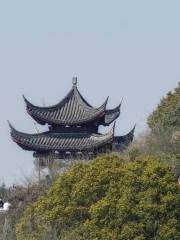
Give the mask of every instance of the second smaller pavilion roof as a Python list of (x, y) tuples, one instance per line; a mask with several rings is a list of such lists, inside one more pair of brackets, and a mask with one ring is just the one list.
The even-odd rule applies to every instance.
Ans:
[(134, 134), (136, 126), (135, 124), (133, 128), (128, 134), (127, 134), (123, 136), (114, 136), (114, 143), (118, 144), (122, 146), (127, 146), (132, 142), (134, 138)]
[(120, 114), (121, 104), (121, 102), (117, 107), (113, 109), (107, 110), (106, 111), (104, 119), (104, 125), (110, 125), (114, 120), (118, 118)]

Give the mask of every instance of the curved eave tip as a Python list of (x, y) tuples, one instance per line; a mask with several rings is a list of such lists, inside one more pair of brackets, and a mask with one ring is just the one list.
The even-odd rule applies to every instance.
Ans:
[(123, 103), (124, 99), (122, 98), (120, 103), (118, 107), (120, 108), (118, 109), (120, 109)]
[(22, 96), (26, 105), (33, 107), (35, 107), (32, 103), (28, 101), (26, 97), (23, 95)]
[(10, 128), (12, 127), (12, 126), (9, 120), (7, 120), (7, 122)]
[(103, 105), (106, 107), (109, 99), (109, 96), (108, 96), (105, 101)]
[(105, 112), (106, 108), (108, 102), (109, 96), (108, 96), (105, 101), (98, 109), (101, 109), (102, 111), (102, 108)]
[(16, 131), (14, 127), (12, 125), (8, 119), (7, 121), (11, 131)]
[(136, 127), (136, 124), (135, 124), (132, 130), (135, 131)]
[(121, 101), (119, 104), (115, 109), (118, 109), (120, 114), (122, 104), (123, 102), (123, 97)]
[(22, 96), (24, 100), (24, 101), (26, 104), (30, 104), (31, 106), (31, 104), (27, 99), (24, 94)]
[(107, 103), (109, 99), (109, 95), (106, 99), (105, 103)]
[(118, 106), (111, 110), (115, 110), (119, 112), (119, 115), (121, 111), (121, 107), (123, 102), (123, 97), (121, 101), (119, 104), (120, 105), (116, 105)]
[(134, 134), (136, 127), (136, 123), (130, 132), (132, 134)]
[(116, 123), (116, 122), (115, 120), (111, 131), (114, 136), (115, 131)]
[(25, 102), (27, 101), (27, 100), (24, 94), (22, 94), (22, 96)]

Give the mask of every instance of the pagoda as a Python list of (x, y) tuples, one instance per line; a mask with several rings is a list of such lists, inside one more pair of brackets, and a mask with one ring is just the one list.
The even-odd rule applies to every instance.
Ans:
[[(79, 91), (77, 87), (77, 78), (73, 78), (72, 88), (64, 98), (64, 99), (55, 105), (48, 107), (42, 107), (36, 106), (31, 103), (23, 96), (28, 114), (38, 123), (42, 125), (48, 124), (48, 131), (41, 133), (29, 134), (18, 131), (9, 123), (11, 131), (11, 136), (14, 142), (18, 144), (23, 150), (33, 151), (35, 157), (42, 156), (55, 156), (56, 159), (77, 158), (90, 158), (102, 153), (105, 153), (113, 151), (120, 151), (132, 142), (134, 133), (135, 126), (126, 136), (115, 136), (115, 120), (119, 117), (120, 113), (121, 103), (113, 109), (107, 109), (108, 97), (100, 107), (96, 108), (92, 107), (84, 98)], [(105, 134), (102, 134), (98, 132), (100, 125), (107, 126), (114, 122), (114, 125), (110, 131)]]

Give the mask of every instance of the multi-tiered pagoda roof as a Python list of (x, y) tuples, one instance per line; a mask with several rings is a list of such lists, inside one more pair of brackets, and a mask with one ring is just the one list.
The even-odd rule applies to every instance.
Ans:
[(31, 103), (24, 97), (28, 113), (40, 124), (58, 125), (64, 126), (69, 125), (69, 126), (86, 125), (95, 122), (106, 126), (113, 122), (120, 114), (120, 103), (116, 108), (109, 110), (106, 109), (108, 98), (105, 101), (100, 107), (96, 108), (92, 107), (82, 96), (78, 90), (77, 85), (74, 79), (73, 87), (72, 88), (62, 101), (57, 104), (53, 106), (47, 107), (40, 107), (36, 106)]
[(43, 133), (33, 134), (22, 133), (18, 131), (10, 124), (11, 134), (13, 140), (21, 147), (26, 150), (33, 151), (37, 153), (47, 153), (58, 152), (61, 156), (67, 153), (71, 153), (74, 155), (79, 152), (88, 154), (88, 152), (96, 154), (100, 152), (111, 151), (114, 145), (118, 149), (119, 149), (133, 141), (134, 129), (124, 136), (115, 137), (114, 134), (115, 126), (112, 130), (105, 134), (98, 133), (98, 129), (99, 125), (108, 126), (119, 117), (121, 104), (113, 109), (107, 109), (108, 97), (100, 107), (96, 108), (92, 107), (83, 97), (80, 93), (77, 87), (77, 79), (73, 78), (73, 85), (71, 89), (64, 99), (57, 104), (49, 107), (42, 107), (36, 106), (31, 103), (24, 97), (27, 111), (34, 120), (43, 125), (48, 124), (50, 130)]

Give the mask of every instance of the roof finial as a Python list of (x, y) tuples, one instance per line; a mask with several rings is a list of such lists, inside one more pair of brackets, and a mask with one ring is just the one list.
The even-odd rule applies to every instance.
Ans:
[(77, 86), (77, 77), (73, 77), (72, 80), (73, 86)]

